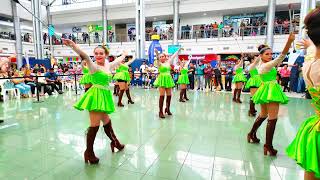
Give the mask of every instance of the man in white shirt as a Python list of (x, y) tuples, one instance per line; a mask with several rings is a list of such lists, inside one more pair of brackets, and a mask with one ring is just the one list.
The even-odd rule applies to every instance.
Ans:
[(142, 65), (140, 66), (140, 70), (143, 74), (147, 73), (146, 68), (147, 70), (148, 66), (145, 61), (144, 61)]
[(137, 67), (134, 72), (134, 85), (137, 86), (135, 85), (141, 86), (141, 78), (140, 80), (141, 76), (141, 73)]
[(150, 74), (149, 79), (150, 77), (151, 81), (150, 83), (153, 88), (153, 84), (157, 76), (158, 72), (158, 68), (157, 68), (152, 64), (150, 64), (149, 70)]
[(148, 66), (145, 61), (144, 61), (142, 65), (140, 66), (140, 70), (142, 73), (142, 82), (145, 84), (148, 79), (147, 75), (148, 77)]

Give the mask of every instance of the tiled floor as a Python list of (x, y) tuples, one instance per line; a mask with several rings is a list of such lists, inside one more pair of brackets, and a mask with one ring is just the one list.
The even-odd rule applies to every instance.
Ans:
[[(286, 156), (284, 151), (289, 142), (293, 139), (300, 123), (313, 112), (308, 100), (291, 98), (288, 106), (282, 106), (275, 135), (274, 144), (279, 151), (278, 157), (272, 158), (262, 155), (263, 143), (255, 145), (246, 143), (246, 135), (255, 119), (247, 116), (249, 95), (243, 95), (244, 104), (233, 104), (231, 94), (225, 93), (219, 93), (189, 92), (190, 101), (186, 103), (178, 103), (178, 93), (175, 92), (172, 104), (173, 116), (164, 120), (159, 120), (157, 116), (158, 110), (158, 95), (156, 90), (133, 89), (132, 92), (136, 103), (118, 110), (111, 116), (114, 128), (118, 137), (126, 146), (125, 151), (112, 154), (109, 147), (109, 140), (100, 128), (95, 144), (95, 150), (100, 160), (100, 165), (84, 165), (83, 154), (85, 147), (85, 131), (88, 125), (88, 112), (81, 112), (73, 109), (72, 105), (78, 97), (71, 92), (62, 95), (45, 98), (43, 103), (35, 103), (30, 99), (17, 101), (13, 100), (2, 103), (0, 114), (6, 121), (0, 125), (0, 179), (17, 179), (21, 180), (30, 179), (48, 180), (53, 179), (75, 179), (134, 180), (138, 179), (149, 180), (192, 180), (257, 179), (288, 180), (303, 179), (303, 171), (290, 159)], [(265, 123), (257, 133), (264, 143)]]

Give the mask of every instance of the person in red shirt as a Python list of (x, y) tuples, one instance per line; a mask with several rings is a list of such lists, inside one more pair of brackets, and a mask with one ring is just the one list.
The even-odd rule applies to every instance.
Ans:
[(290, 80), (290, 76), (291, 72), (288, 68), (288, 65), (284, 65), (282, 69), (280, 70), (281, 80), (281, 84), (284, 88), (283, 90), (285, 93), (287, 89), (289, 93), (290, 92), (290, 88), (288, 86)]

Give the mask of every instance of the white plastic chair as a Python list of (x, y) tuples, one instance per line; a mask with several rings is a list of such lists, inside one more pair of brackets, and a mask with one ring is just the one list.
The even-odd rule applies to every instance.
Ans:
[(17, 98), (18, 99), (20, 99), (20, 93), (19, 89), (14, 87), (10, 88), (5, 87), (5, 83), (9, 83), (11, 81), (6, 79), (1, 79), (0, 81), (1, 93), (2, 97), (3, 95), (3, 101), (5, 101), (10, 98), (8, 97), (7, 93), (8, 91), (8, 94)]

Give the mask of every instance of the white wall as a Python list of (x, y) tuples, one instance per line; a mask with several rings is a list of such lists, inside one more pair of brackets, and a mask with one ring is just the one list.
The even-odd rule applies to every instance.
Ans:
[[(8, 16), (12, 16), (11, 0), (1, 0), (1, 4), (0, 13), (1, 14)], [(18, 16), (23, 20), (27, 20), (32, 21), (32, 15), (18, 4), (17, 3), (18, 11)], [(21, 4), (31, 11), (32, 13), (31, 6), (31, 2), (26, 0), (19, 0)], [(46, 22), (46, 10), (44, 6), (42, 6), (42, 20)]]
[[(2, 53), (0, 53), (0, 56), (8, 56), (16, 54), (15, 45), (15, 41), (11, 40), (6, 40), (0, 39), (0, 50), (2, 50)], [(34, 56), (34, 45), (31, 43), (29, 43), (23, 42), (23, 47), (22, 49), (23, 53), (27, 53), (32, 56)]]
[(201, 16), (187, 17), (183, 17), (183, 15), (180, 19), (180, 25), (182, 26), (200, 24), (207, 24), (216, 22), (218, 23), (222, 22), (223, 18), (223, 16), (212, 16), (206, 15), (208, 16)]

